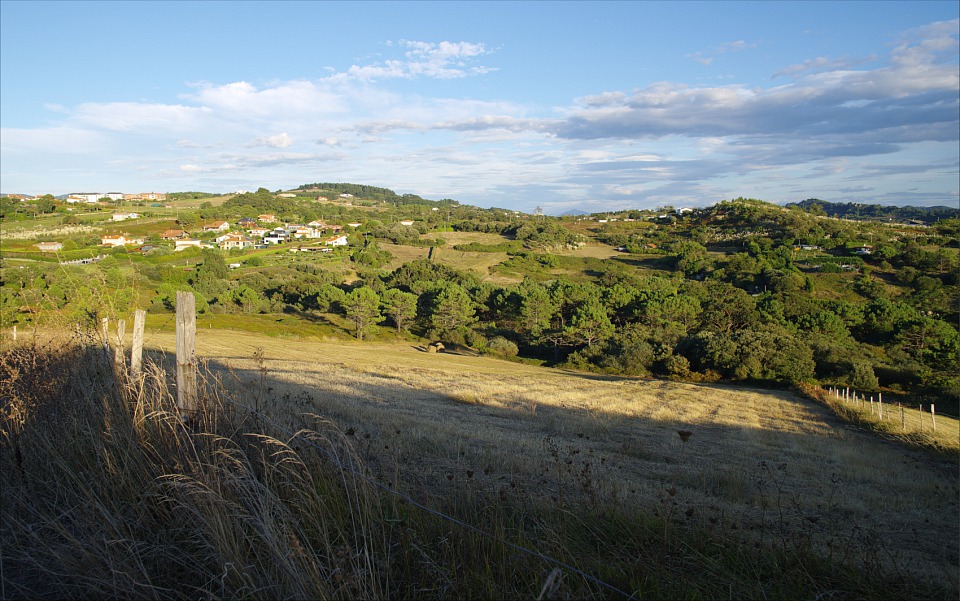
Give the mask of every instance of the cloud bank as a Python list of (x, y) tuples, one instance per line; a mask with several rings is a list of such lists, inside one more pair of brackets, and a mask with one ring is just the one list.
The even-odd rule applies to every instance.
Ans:
[[(566, 106), (539, 107), (502, 98), (455, 97), (421, 90), (418, 84), (444, 84), (481, 76), (497, 76), (496, 52), (479, 42), (401, 40), (387, 44), (396, 57), (352, 66), (320, 77), (258, 84), (246, 82), (189, 82), (176, 103), (114, 102), (56, 105), (49, 126), (2, 130), (5, 185), (48, 191), (61, 179), (78, 188), (97, 183), (75, 178), (81, 165), (98, 174), (103, 187), (136, 171), (140, 188), (190, 189), (245, 185), (292, 186), (326, 177), (375, 184), (483, 205), (512, 206), (526, 211), (539, 204), (557, 213), (566, 206), (621, 208), (674, 204), (707, 204), (740, 193), (771, 200), (793, 200), (820, 195), (835, 200), (872, 201), (881, 189), (903, 189), (905, 200), (943, 204), (957, 201), (957, 186), (945, 187), (942, 182), (957, 178), (960, 125), (957, 20), (903, 32), (884, 56), (852, 57), (817, 56), (773, 71), (766, 86), (737, 83), (706, 85), (675, 81), (654, 82), (629, 90), (601, 90), (570, 100)], [(687, 57), (706, 65), (725, 53), (754, 51), (755, 43), (739, 40)]]

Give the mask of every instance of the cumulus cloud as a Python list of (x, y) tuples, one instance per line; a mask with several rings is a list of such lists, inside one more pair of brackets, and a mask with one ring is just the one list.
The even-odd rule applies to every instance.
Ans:
[(287, 148), (293, 143), (293, 139), (285, 132), (275, 135), (258, 137), (252, 140), (246, 145), (250, 147), (259, 147), (263, 146), (277, 148)]
[(443, 41), (438, 43), (408, 40), (399, 40), (398, 47), (406, 49), (402, 58), (386, 60), (382, 62), (365, 65), (353, 65), (344, 72), (331, 74), (328, 79), (332, 81), (360, 80), (370, 82), (379, 80), (428, 78), (441, 79), (454, 79), (485, 74), (495, 70), (494, 68), (474, 63), (476, 59), (491, 52), (481, 43)]
[(802, 76), (793, 83), (763, 89), (736, 84), (710, 87), (697, 87), (667, 82), (657, 83), (622, 97), (607, 95), (603, 104), (590, 97), (556, 131), (562, 137), (576, 139), (658, 137), (673, 134), (714, 137), (761, 134), (795, 136), (821, 135), (825, 133), (857, 133), (882, 128), (935, 123), (948, 125), (953, 132), (957, 121), (957, 89), (960, 83), (956, 64), (933, 63), (925, 53), (922, 58), (906, 48), (899, 53), (912, 56), (908, 68), (903, 61), (870, 71), (837, 70)]

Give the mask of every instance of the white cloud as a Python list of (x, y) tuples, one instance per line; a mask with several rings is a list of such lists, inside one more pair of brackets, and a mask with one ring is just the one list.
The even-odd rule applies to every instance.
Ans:
[(438, 79), (453, 79), (488, 73), (496, 69), (474, 63), (476, 59), (490, 52), (483, 43), (441, 41), (440, 43), (406, 40), (401, 40), (397, 45), (407, 49), (403, 59), (391, 59), (368, 65), (353, 65), (344, 72), (330, 75), (327, 79), (338, 82), (353, 80), (368, 82), (391, 79), (416, 79), (420, 77)]
[(247, 144), (248, 147), (257, 147), (264, 146), (276, 148), (287, 148), (293, 144), (293, 139), (285, 132), (276, 135), (257, 137)]
[(198, 128), (203, 119), (210, 114), (210, 109), (203, 107), (196, 107), (181, 105), (170, 105), (151, 103), (116, 102), (112, 103), (82, 103), (73, 113), (70, 120), (87, 127), (124, 132), (149, 133), (168, 133), (176, 131), (188, 131)]

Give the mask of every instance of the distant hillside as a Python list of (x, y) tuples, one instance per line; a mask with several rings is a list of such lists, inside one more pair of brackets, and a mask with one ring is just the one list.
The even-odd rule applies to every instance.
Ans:
[(960, 210), (944, 206), (927, 207), (917, 206), (889, 206), (873, 204), (849, 203), (834, 203), (817, 199), (808, 199), (797, 203), (790, 203), (784, 206), (791, 207), (797, 207), (813, 214), (820, 214), (849, 219), (892, 221), (907, 222), (913, 220), (929, 224), (942, 219), (960, 218)]
[(295, 190), (302, 192), (314, 192), (336, 198), (341, 195), (350, 195), (357, 198), (380, 201), (395, 204), (417, 204), (434, 206), (439, 205), (459, 205), (457, 201), (446, 199), (439, 201), (433, 201), (425, 199), (415, 194), (408, 194), (400, 195), (391, 189), (361, 184), (345, 183), (333, 183), (326, 182), (300, 185)]

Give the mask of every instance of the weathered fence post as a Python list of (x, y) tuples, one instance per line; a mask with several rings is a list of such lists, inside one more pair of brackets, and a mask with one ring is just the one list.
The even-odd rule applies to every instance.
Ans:
[(936, 432), (935, 406), (935, 404), (931, 403), (930, 408), (931, 417), (932, 421), (932, 427), (934, 432)]
[(105, 354), (109, 355), (109, 334), (108, 330), (109, 318), (104, 317), (106, 318), (102, 318), (102, 334), (103, 346)]
[(905, 414), (901, 403), (898, 402), (898, 406), (900, 411), (902, 429), (905, 433)]
[(131, 377), (134, 379), (138, 378), (141, 370), (142, 360), (142, 356), (143, 338), (145, 322), (145, 311), (141, 310), (135, 310), (133, 336), (131, 351), (130, 370)]
[(922, 419), (923, 412), (923, 407), (922, 402), (919, 406), (919, 429), (922, 433), (923, 424), (922, 426), (923, 418)]
[(17, 326), (15, 325), (13, 325), (12, 330), (12, 338), (15, 343), (17, 339)]
[(116, 366), (121, 369), (125, 366), (124, 347), (124, 343), (123, 339), (125, 335), (126, 321), (123, 319), (119, 319), (117, 323), (117, 345), (114, 351), (114, 361)]
[(196, 328), (195, 297), (189, 292), (177, 292), (176, 301), (176, 351), (177, 373), (177, 390), (178, 406), (184, 419), (191, 417), (197, 411), (197, 386), (195, 346)]

